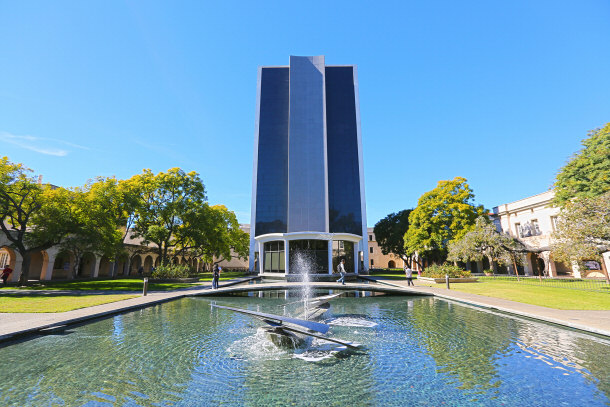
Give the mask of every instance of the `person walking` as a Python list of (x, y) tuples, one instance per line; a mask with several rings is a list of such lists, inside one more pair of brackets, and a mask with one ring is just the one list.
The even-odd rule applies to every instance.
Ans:
[(213, 272), (212, 289), (218, 289), (219, 277), (220, 272), (220, 268), (217, 263), (215, 263), (213, 268)]
[(4, 285), (6, 285), (9, 277), (13, 270), (12, 269), (12, 268), (7, 264), (4, 269), (3, 269), (1, 278), (2, 278)]
[(413, 270), (406, 264), (405, 263), (404, 269), (406, 277), (408, 284), (408, 286), (414, 286), (412, 279)]
[(345, 268), (344, 265), (345, 260), (343, 259), (341, 259), (341, 260), (337, 267), (337, 270), (341, 276), (337, 281), (342, 283), (342, 285), (345, 285), (345, 281), (344, 281), (346, 274)]

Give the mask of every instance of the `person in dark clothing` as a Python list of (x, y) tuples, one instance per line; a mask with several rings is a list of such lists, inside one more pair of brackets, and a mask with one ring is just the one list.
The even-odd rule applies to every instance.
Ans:
[(217, 265), (219, 264), (214, 264), (213, 271), (212, 289), (218, 289), (219, 277), (220, 272), (221, 268)]
[(9, 277), (13, 270), (11, 269), (9, 265), (6, 265), (2, 272), (2, 276), (1, 277), (5, 286), (7, 283), (7, 281)]

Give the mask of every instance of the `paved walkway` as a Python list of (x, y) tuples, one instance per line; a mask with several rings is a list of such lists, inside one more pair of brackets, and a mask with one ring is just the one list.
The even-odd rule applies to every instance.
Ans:
[[(279, 281), (253, 284), (252, 278), (245, 278), (221, 282), (220, 290), (212, 290), (209, 282), (201, 284), (195, 287), (167, 292), (151, 292), (146, 296), (60, 313), (0, 313), (0, 342), (17, 336), (30, 334), (42, 330), (62, 329), (63, 326), (148, 306), (187, 296), (204, 296), (243, 291), (285, 289), (297, 287), (302, 283)], [(368, 283), (350, 282), (343, 286), (333, 282), (318, 282), (310, 283), (317, 288), (332, 289), (371, 290), (416, 295), (428, 295), (472, 305), (488, 309), (562, 325), (610, 337), (610, 311), (579, 311), (559, 310), (501, 299), (456, 291), (443, 288), (422, 286), (408, 287), (406, 281), (396, 280), (380, 280), (376, 283), (372, 282)]]

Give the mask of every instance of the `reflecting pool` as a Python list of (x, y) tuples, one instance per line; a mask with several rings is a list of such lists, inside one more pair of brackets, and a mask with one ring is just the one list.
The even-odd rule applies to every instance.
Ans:
[(407, 405), (446, 406), (476, 405), (487, 406), (597, 406), (610, 405), (610, 341), (548, 325), (501, 315), (428, 297), (389, 296), (366, 293), (335, 299), (321, 321), (332, 325), (330, 336), (363, 344), (362, 351), (341, 351), (338, 346), (312, 339), (306, 347), (293, 351), (280, 349), (271, 344), (260, 331), (261, 323), (244, 315), (210, 307), (211, 303), (279, 314), (292, 314), (299, 305), (291, 292), (278, 291), (245, 296), (186, 298), (70, 328), (66, 331), (5, 345), (0, 358), (0, 406), (171, 406), (242, 406), (320, 406), (403, 406)]

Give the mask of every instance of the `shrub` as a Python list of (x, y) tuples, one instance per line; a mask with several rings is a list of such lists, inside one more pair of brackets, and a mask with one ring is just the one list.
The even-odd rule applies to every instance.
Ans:
[(442, 265), (433, 265), (426, 268), (422, 273), (422, 277), (439, 278), (443, 278), (448, 274), (450, 278), (469, 277), (470, 275), (470, 271), (461, 269), (461, 268), (452, 264), (446, 263)]
[(161, 265), (154, 269), (151, 275), (153, 279), (154, 278), (161, 278), (159, 279), (168, 278), (185, 278), (189, 276), (189, 267), (186, 265), (168, 264), (166, 265)]

